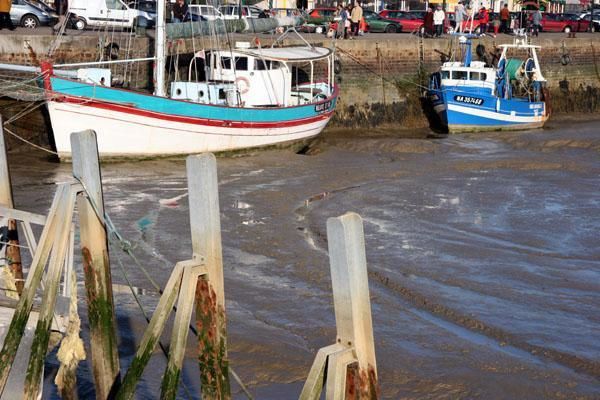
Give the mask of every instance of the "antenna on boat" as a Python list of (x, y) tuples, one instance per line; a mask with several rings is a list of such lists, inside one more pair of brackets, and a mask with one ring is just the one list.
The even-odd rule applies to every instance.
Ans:
[(165, 81), (166, 59), (165, 51), (166, 35), (165, 28), (166, 0), (159, 0), (157, 3), (157, 19), (155, 43), (155, 57), (156, 57), (154, 73), (154, 95), (164, 97), (165, 95)]

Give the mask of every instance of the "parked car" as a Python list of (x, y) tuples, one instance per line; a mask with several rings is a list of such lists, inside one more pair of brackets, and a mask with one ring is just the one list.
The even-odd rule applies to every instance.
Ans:
[[(156, 5), (156, 1), (144, 0), (137, 0), (132, 2), (128, 3), (128, 7), (148, 14), (149, 21), (151, 21), (150, 25), (155, 25), (156, 21), (157, 12)], [(138, 24), (136, 25), (144, 27), (148, 26), (147, 22), (143, 16), (142, 18), (138, 19)], [(167, 13), (168, 16), (171, 13)]]
[(541, 31), (546, 32), (563, 32), (568, 33), (573, 31), (578, 32), (584, 32), (589, 30), (590, 21), (579, 19), (579, 16), (574, 14), (564, 14), (544, 13), (542, 16), (541, 27)]
[(12, 0), (12, 6), (10, 12), (10, 16), (11, 20), (14, 25), (32, 29), (42, 25), (52, 25), (56, 23), (58, 19), (58, 17), (55, 12), (45, 10), (25, 0)]
[(398, 22), (387, 19), (372, 11), (365, 10), (363, 13), (367, 28), (367, 31), (372, 32), (398, 33), (402, 31), (402, 25)]
[(325, 31), (330, 24), (334, 22), (336, 12), (336, 8), (332, 7), (318, 7), (307, 12), (306, 23), (299, 28), (303, 32), (311, 33)]
[(597, 32), (600, 31), (600, 10), (599, 10), (594, 13), (594, 17), (593, 24), (591, 23), (592, 17), (591, 13), (585, 13), (579, 16), (579, 18), (588, 21), (589, 25), (589, 31), (593, 32)]
[(150, 27), (154, 26), (156, 15), (151, 16), (148, 12), (129, 7), (127, 4), (120, 0), (69, 0), (69, 11), (77, 16), (74, 26), (79, 30), (84, 30), (87, 26), (133, 28), (139, 26)]
[(333, 22), (336, 12), (336, 8), (332, 7), (318, 7), (308, 12), (307, 24), (318, 25), (326, 25), (331, 22)]
[(410, 12), (397, 10), (383, 10), (378, 14), (383, 18), (399, 23), (401, 27), (402, 31), (409, 32), (414, 32), (419, 31), (420, 33), (423, 29), (424, 20), (416, 15)]
[[(220, 7), (219, 6), (219, 10), (222, 14), (224, 19), (239, 19), (239, 10), (237, 5), (225, 5)], [(255, 6), (242, 6), (242, 18), (258, 18), (262, 11), (263, 10)]]
[(222, 13), (212, 5), (207, 5), (203, 4), (199, 5), (195, 4), (191, 4), (188, 6), (189, 12), (192, 16), (200, 17), (208, 20), (225, 19)]
[(307, 15), (304, 11), (297, 8), (274, 8), (270, 10), (271, 15), (275, 17), (302, 17), (307, 18)]

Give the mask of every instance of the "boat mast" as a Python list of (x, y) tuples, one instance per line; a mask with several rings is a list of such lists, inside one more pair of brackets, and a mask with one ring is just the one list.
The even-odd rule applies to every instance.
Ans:
[(154, 73), (155, 88), (154, 95), (164, 97), (165, 95), (165, 71), (166, 67), (165, 50), (166, 37), (165, 28), (166, 0), (159, 0), (157, 3), (157, 19), (155, 43), (155, 53), (156, 59)]

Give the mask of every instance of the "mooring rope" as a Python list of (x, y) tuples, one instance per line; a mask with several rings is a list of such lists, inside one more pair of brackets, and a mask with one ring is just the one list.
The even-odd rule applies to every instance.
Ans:
[[(144, 274), (161, 296), (165, 292), (152, 277), (147, 270), (139, 261), (132, 250), (132, 244), (122, 236), (115, 226), (107, 212), (100, 213), (99, 209), (95, 203), (83, 181), (77, 177), (74, 177), (82, 186), (90, 204), (94, 212), (107, 231), (109, 241), (116, 245), (125, 253), (130, 256), (134, 263)], [(229, 364), (229, 371), (236, 382), (240, 387), (249, 400), (255, 400), (241, 379)], [(143, 306), (137, 297), (134, 288), (129, 279), (126, 279), (128, 285), (148, 323), (149, 322)], [(195, 336), (198, 336), (198, 332), (194, 326), (189, 323), (188, 327)], [(173, 310), (177, 312), (177, 307), (173, 305)]]
[(11, 135), (17, 139), (23, 142), (32, 146), (33, 147), (46, 152), (54, 155), (58, 155), (58, 153), (54, 151), (47, 149), (32, 142), (27, 140), (13, 132), (9, 129), (5, 127), (4, 126), (4, 130)]

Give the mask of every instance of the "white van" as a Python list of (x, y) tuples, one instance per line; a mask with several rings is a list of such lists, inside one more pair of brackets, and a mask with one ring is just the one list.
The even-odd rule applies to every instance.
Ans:
[(198, 15), (203, 17), (207, 20), (223, 19), (222, 13), (212, 5), (201, 5), (191, 4), (188, 6), (190, 14)]
[(150, 27), (154, 25), (155, 18), (147, 12), (131, 8), (127, 4), (120, 0), (69, 0), (69, 12), (76, 15), (77, 19), (74, 25), (76, 29), (83, 30), (88, 26), (113, 27), (132, 28), (139, 25), (140, 26)]
[[(219, 10), (222, 14), (224, 19), (239, 19), (238, 9), (238, 5), (225, 5), (220, 7), (219, 6)], [(242, 6), (242, 18), (259, 18), (259, 16), (262, 11), (261, 9), (255, 6)]]

